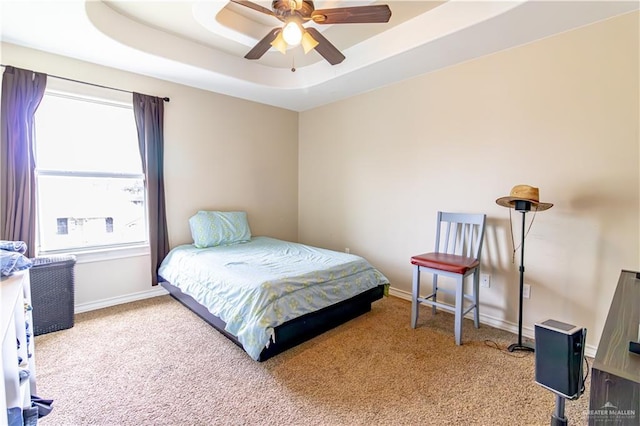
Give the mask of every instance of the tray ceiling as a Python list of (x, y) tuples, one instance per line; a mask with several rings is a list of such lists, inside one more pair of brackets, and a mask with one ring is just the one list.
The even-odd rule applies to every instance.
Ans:
[[(347, 57), (340, 65), (331, 66), (314, 50), (305, 55), (300, 47), (289, 49), (285, 55), (272, 49), (259, 60), (252, 61), (242, 58), (270, 29), (282, 25), (277, 19), (227, 1), (141, 1), (121, 0), (99, 1), (21, 1), (3, 0), (1, 4), (2, 41), (46, 51), (216, 92), (297, 111), (302, 111), (409, 78), (638, 9), (638, 1), (488, 1), (484, 0), (416, 1), (314, 1), (315, 9), (388, 3), (393, 13), (388, 24), (344, 24), (315, 26)], [(254, 1), (260, 5), (270, 9), (271, 1)]]

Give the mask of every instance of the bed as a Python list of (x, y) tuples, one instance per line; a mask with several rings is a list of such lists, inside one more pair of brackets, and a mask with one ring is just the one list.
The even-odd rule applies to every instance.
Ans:
[[(200, 212), (189, 220), (195, 243), (174, 247), (163, 261), (158, 272), (160, 283), (172, 296), (197, 314), (243, 349), (254, 360), (263, 361), (371, 310), (371, 303), (382, 298), (389, 285), (388, 279), (362, 257), (263, 236), (251, 236), (246, 223), (246, 215), (241, 212)], [(207, 233), (216, 233), (215, 238), (201, 236)], [(200, 223), (194, 218), (200, 214)]]

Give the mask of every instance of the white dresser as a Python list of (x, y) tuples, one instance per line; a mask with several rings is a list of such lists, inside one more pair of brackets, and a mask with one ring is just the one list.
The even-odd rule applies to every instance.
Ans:
[(8, 409), (15, 407), (22, 409), (31, 407), (31, 395), (36, 395), (36, 378), (33, 325), (30, 307), (31, 301), (30, 289), (29, 270), (24, 270), (16, 273), (9, 277), (3, 277), (0, 281), (0, 330), (2, 338), (1, 356), (3, 379), (0, 383), (0, 393), (4, 398), (0, 397), (0, 425), (8, 424)]

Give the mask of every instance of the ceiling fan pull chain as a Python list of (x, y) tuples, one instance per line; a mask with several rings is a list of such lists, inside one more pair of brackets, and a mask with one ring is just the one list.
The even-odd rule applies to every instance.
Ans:
[(291, 72), (295, 72), (296, 71), (295, 64), (295, 55), (292, 54), (292, 65)]

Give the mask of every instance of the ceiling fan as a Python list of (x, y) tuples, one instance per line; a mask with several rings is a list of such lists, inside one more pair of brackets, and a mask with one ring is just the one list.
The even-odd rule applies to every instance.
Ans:
[(260, 59), (272, 46), (284, 54), (288, 46), (302, 45), (305, 54), (314, 49), (332, 65), (339, 64), (345, 59), (344, 55), (315, 28), (311, 27), (305, 29), (304, 24), (311, 21), (317, 24), (372, 23), (385, 23), (389, 21), (391, 16), (391, 11), (388, 5), (375, 5), (322, 9), (316, 10), (312, 0), (273, 0), (271, 10), (250, 1), (240, 0), (230, 0), (234, 3), (274, 17), (283, 22), (284, 26), (274, 28), (245, 55), (245, 59)]

